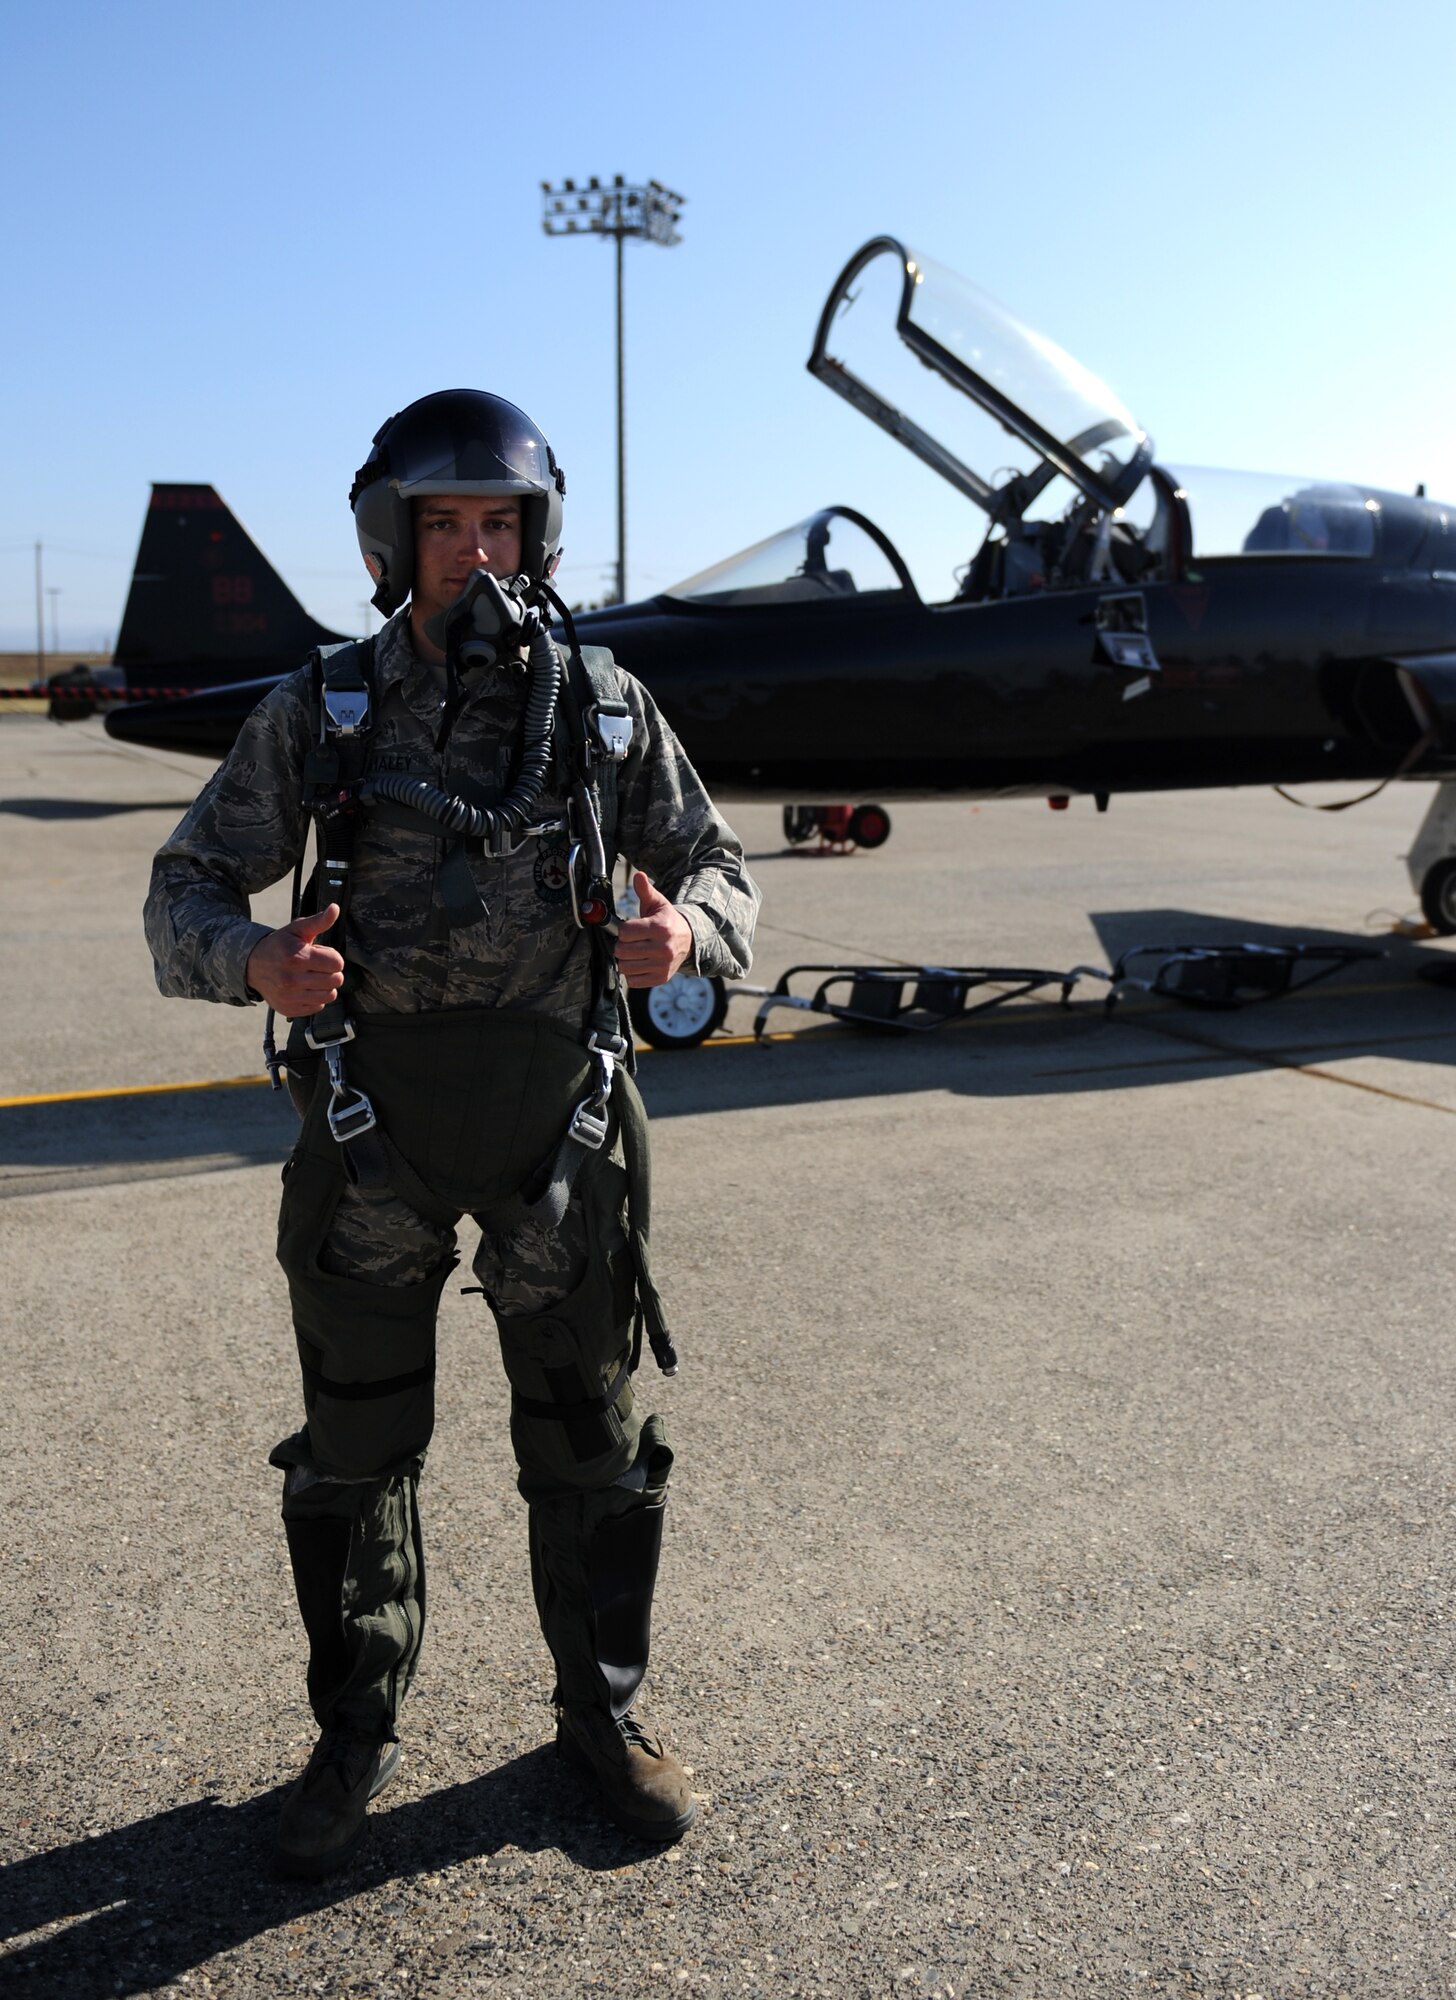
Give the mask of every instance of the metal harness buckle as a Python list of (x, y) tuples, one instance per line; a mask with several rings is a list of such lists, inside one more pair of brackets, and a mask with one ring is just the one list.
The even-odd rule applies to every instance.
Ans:
[(606, 1101), (601, 1097), (590, 1097), (582, 1100), (575, 1109), (566, 1136), (591, 1151), (600, 1150), (606, 1140), (609, 1124)]
[(629, 1052), (629, 1044), (626, 1038), (619, 1034), (604, 1033), (594, 1029), (588, 1035), (586, 1046), (590, 1052), (600, 1057), (609, 1058), (612, 1063), (618, 1063), (625, 1060)]
[(321, 1039), (316, 1038), (312, 1024), (305, 1027), (305, 1041), (310, 1049), (325, 1054), (330, 1050), (339, 1048), (355, 1039), (355, 1029), (351, 1018), (344, 1016), (341, 1032), (325, 1036)]
[(629, 706), (621, 700), (602, 700), (597, 702), (592, 712), (591, 719), (600, 747), (597, 754), (606, 761), (616, 764), (624, 761), (629, 751), (633, 732), (633, 722)]
[(333, 1099), (328, 1109), (327, 1120), (331, 1134), (337, 1143), (342, 1144), (358, 1138), (376, 1126), (377, 1121), (371, 1101), (366, 1094), (349, 1086), (345, 1078), (340, 1050), (343, 1038), (325, 1046), (324, 1051)]
[(628, 1044), (623, 1036), (591, 1030), (588, 1035), (586, 1045), (596, 1062), (598, 1074), (596, 1091), (577, 1106), (568, 1128), (568, 1137), (592, 1151), (600, 1150), (606, 1139), (610, 1118), (610, 1101), (616, 1065), (628, 1055)]
[(351, 1093), (352, 1101), (341, 1104), (338, 1097), (328, 1108), (327, 1119), (331, 1134), (337, 1143), (342, 1144), (358, 1138), (376, 1126), (377, 1122), (371, 1100), (363, 1093), (356, 1090)]
[(367, 725), (370, 712), (370, 697), (367, 689), (330, 689), (326, 683), (323, 695), (326, 735), (346, 740), (356, 738)]
[(486, 837), (482, 843), (485, 853), (493, 859), (505, 859), (514, 856), (529, 840), (560, 831), (565, 825), (565, 819), (558, 817), (553, 819), (546, 819), (522, 828), (518, 837), (513, 842), (502, 828), (494, 838)]

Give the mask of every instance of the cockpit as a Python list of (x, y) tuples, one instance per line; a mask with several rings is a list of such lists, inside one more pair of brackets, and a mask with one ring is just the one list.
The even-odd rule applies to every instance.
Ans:
[[(958, 275), (887, 235), (865, 243), (840, 273), (821, 311), (809, 371), (948, 482), (985, 517), (946, 604), (980, 603), (1106, 583), (1131, 587), (1183, 577), (1193, 563), (1231, 557), (1370, 559), (1379, 548), (1383, 496), (1336, 482), (1157, 465), (1152, 440), (1110, 388), (1071, 356)], [(724, 609), (917, 596), (909, 571), (889, 540), (861, 514), (832, 507), (673, 587), (666, 595)]]
[[(842, 271), (822, 311), (809, 371), (932, 468), (987, 516), (984, 538), (960, 577), (959, 599), (981, 601), (1107, 578), (1132, 583), (1156, 574), (1181, 555), (1171, 485), (1149, 484), (1153, 441), (1109, 388), (1067, 353), (950, 270), (886, 235), (867, 242)], [(1145, 520), (1129, 515), (1128, 504), (1145, 484), (1153, 506)]]
[(988, 516), (984, 540), (960, 576), (958, 599), (973, 602), (1110, 580), (1132, 584), (1176, 578), (1189, 562), (1238, 555), (1368, 558), (1376, 554), (1382, 501), (1356, 486), (1272, 475), (1163, 468), (1153, 462), (1153, 441), (1111, 390), (1074, 358), (958, 275), (889, 236), (863, 245), (841, 273), (823, 308), (808, 369), (938, 472)]

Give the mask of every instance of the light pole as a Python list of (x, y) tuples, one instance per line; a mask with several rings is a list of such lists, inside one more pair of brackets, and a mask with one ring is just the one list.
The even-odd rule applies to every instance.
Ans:
[(625, 394), (623, 294), (623, 244), (629, 236), (671, 247), (681, 240), (675, 228), (684, 198), (655, 181), (631, 185), (619, 174), (606, 184), (594, 176), (583, 186), (568, 178), (557, 185), (542, 181), (542, 227), (547, 235), (593, 234), (612, 237), (615, 245), (616, 291), (617, 481), (618, 539), (616, 601), (626, 602)]

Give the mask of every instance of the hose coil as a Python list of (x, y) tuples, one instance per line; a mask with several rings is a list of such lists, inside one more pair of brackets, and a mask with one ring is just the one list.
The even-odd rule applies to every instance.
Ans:
[(477, 808), (425, 780), (398, 773), (383, 773), (369, 778), (360, 786), (358, 797), (364, 805), (380, 798), (412, 809), (436, 823), (449, 835), (481, 840), (490, 848), (509, 847), (517, 843), (534, 817), (547, 780), (561, 677), (560, 661), (548, 637), (542, 634), (532, 646), (521, 764), (506, 799), (497, 807)]

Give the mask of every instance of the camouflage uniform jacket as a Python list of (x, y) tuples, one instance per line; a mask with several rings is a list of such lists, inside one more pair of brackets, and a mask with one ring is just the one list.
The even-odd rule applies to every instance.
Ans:
[[(436, 882), (445, 842), (428, 834), (400, 830), (365, 809), (353, 847), (354, 876), (343, 941), (349, 1006), (368, 1013), (496, 1005), (542, 1012), (581, 1027), (590, 1001), (590, 942), (571, 917), (565, 831), (527, 840), (515, 854), (499, 860), (471, 853), (468, 862), (486, 914), (464, 928), (449, 929)], [(285, 678), (251, 713), (232, 750), (156, 857), (146, 909), (146, 932), (162, 994), (240, 1004), (256, 999), (244, 979), (248, 956), (269, 928), (250, 919), (249, 896), (290, 872), (311, 838), (301, 775), (309, 737), (309, 669)], [(720, 816), (645, 688), (617, 670), (634, 725), (629, 754), (618, 770), (617, 847), (677, 905), (693, 932), (695, 966), (702, 974), (738, 977), (747, 972), (759, 894), (744, 866), (741, 844)], [(433, 749), (441, 718), (441, 680), (413, 652), (407, 614), (399, 613), (377, 635), (374, 659), (374, 710), (367, 769), (420, 776), (451, 793), (482, 779), (509, 785), (524, 710), (525, 668), (492, 669), (475, 678), (442, 755)], [(539, 817), (564, 815), (565, 802), (549, 778)]]

